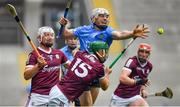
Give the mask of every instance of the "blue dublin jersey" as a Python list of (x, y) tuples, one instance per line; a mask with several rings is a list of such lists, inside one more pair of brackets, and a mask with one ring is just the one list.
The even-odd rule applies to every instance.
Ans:
[(89, 52), (89, 45), (91, 42), (98, 41), (103, 41), (107, 43), (109, 47), (111, 45), (113, 40), (112, 37), (112, 31), (114, 31), (114, 29), (113, 28), (108, 26), (105, 30), (98, 30), (94, 29), (94, 28), (93, 24), (90, 25), (86, 26), (82, 26), (74, 29), (73, 32), (75, 36), (79, 39), (80, 45), (80, 50), (87, 51)]
[(64, 53), (68, 60), (72, 61), (73, 60), (73, 56), (71, 50), (67, 48), (69, 47), (67, 45), (62, 48), (60, 50)]

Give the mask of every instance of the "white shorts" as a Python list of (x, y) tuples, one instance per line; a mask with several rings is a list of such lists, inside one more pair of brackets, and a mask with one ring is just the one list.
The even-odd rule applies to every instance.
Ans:
[(43, 95), (35, 93), (31, 93), (26, 104), (26, 107), (30, 107), (39, 106), (46, 106), (48, 103), (49, 99), (49, 95)]
[(50, 92), (50, 97), (48, 105), (51, 106), (60, 106), (63, 107), (61, 106), (67, 107), (71, 106), (70, 105), (69, 101), (66, 97), (57, 86), (56, 84), (54, 87), (53, 86)]
[(119, 106), (123, 107), (124, 105), (124, 107), (128, 106), (131, 102), (133, 102), (138, 99), (144, 99), (139, 95), (137, 95), (130, 98), (122, 98), (118, 96), (113, 94), (111, 99), (110, 106)]

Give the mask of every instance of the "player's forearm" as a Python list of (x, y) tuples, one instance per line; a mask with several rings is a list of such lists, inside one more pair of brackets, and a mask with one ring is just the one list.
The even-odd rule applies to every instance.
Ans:
[(130, 78), (126, 76), (120, 76), (120, 83), (121, 83), (131, 86), (135, 85), (135, 80)]
[(105, 89), (106, 91), (109, 86), (109, 75), (107, 75), (102, 79), (100, 79), (100, 83), (101, 89), (105, 91)]
[(31, 68), (26, 68), (24, 74), (24, 79), (27, 80), (31, 79), (39, 70), (39, 68), (37, 64), (33, 67)]
[(117, 31), (113, 32), (113, 39), (117, 40), (121, 40), (128, 39), (133, 37), (133, 35), (132, 31), (126, 31), (128, 30), (124, 31), (121, 32), (119, 31), (120, 32)]
[(109, 86), (109, 81), (106, 79), (105, 79), (101, 81), (105, 81), (107, 82), (103, 82), (99, 85), (101, 85), (101, 89), (105, 91), (105, 89), (106, 91)]

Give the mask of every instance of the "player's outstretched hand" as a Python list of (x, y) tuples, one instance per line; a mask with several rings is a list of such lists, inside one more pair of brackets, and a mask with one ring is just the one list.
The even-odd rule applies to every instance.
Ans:
[(150, 32), (150, 31), (148, 27), (143, 24), (144, 25), (137, 25), (133, 30), (133, 36), (136, 37), (140, 37), (144, 39), (149, 36), (146, 34)]

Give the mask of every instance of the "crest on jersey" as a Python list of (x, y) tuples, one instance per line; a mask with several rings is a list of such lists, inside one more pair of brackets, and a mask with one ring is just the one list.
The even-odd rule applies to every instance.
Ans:
[(60, 59), (59, 55), (57, 54), (55, 55), (56, 59)]
[(97, 38), (102, 40), (104, 37), (104, 36), (105, 35), (101, 34), (96, 36)]

